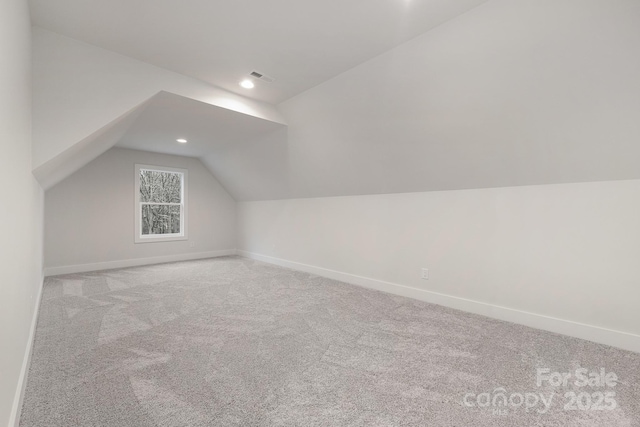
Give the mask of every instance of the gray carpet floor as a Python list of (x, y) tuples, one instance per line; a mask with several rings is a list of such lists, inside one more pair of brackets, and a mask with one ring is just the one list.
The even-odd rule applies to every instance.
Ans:
[[(20, 426), (24, 427), (283, 426), (640, 426), (640, 354), (629, 352), (440, 307), (238, 257), (222, 258), (54, 277), (46, 279)], [(566, 384), (536, 383), (538, 368), (561, 373), (573, 373), (579, 368), (616, 374), (619, 382), (601, 387), (575, 385), (575, 376)], [(543, 404), (532, 405), (540, 394), (552, 400), (546, 413)], [(572, 405), (571, 392), (582, 399)], [(503, 405), (502, 392), (509, 400)]]

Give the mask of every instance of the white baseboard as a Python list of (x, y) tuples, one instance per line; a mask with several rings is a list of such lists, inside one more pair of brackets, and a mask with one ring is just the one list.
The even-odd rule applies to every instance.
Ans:
[(15, 395), (8, 426), (11, 427), (19, 427), (20, 416), (26, 388), (28, 375), (31, 359), (33, 346), (38, 319), (41, 300), (43, 292), (44, 278), (43, 276), (37, 295), (27, 344)]
[(419, 300), (493, 318), (594, 342), (635, 352), (640, 352), (640, 336), (633, 334), (551, 317), (462, 298), (401, 285), (323, 268), (245, 251), (237, 250), (237, 254), (244, 257), (293, 269), (372, 289)]
[(45, 268), (45, 276), (52, 276), (77, 273), (123, 268), (138, 266), (171, 262), (184, 261), (218, 257), (223, 256), (236, 255), (236, 249), (228, 249), (224, 250), (181, 254), (153, 257), (103, 262), (75, 265), (52, 267)]

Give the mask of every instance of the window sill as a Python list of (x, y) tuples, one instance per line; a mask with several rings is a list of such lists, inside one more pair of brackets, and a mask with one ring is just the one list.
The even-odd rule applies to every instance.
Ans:
[(181, 241), (188, 240), (188, 237), (183, 235), (184, 236), (144, 236), (146, 237), (139, 236), (135, 238), (135, 244), (142, 243), (153, 243), (162, 242)]

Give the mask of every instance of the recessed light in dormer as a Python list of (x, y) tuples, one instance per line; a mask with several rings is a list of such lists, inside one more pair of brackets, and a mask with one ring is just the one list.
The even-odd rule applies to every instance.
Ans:
[(178, 143), (185, 144), (188, 142), (187, 140), (183, 138), (180, 138), (176, 140)]
[(244, 87), (242, 88), (250, 89), (254, 88), (255, 85), (252, 80), (247, 79), (240, 81), (240, 86)]

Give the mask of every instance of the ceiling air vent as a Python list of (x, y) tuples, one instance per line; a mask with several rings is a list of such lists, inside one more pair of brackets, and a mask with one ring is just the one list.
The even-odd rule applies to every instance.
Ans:
[(275, 81), (275, 79), (271, 77), (267, 76), (262, 73), (256, 71), (252, 71), (250, 74), (250, 76), (258, 79), (262, 81), (267, 83), (271, 83)]

